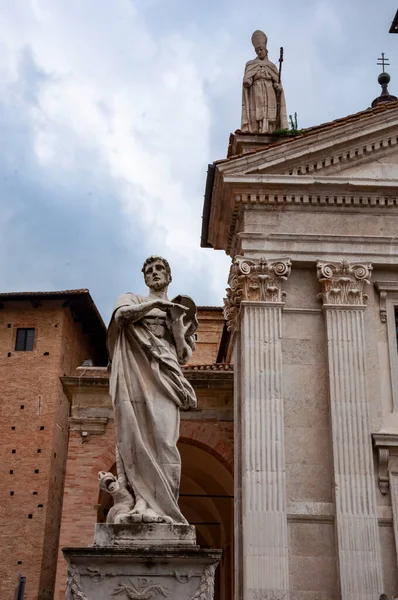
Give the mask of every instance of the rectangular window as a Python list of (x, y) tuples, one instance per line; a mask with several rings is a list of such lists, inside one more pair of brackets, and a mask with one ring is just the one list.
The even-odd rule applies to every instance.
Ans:
[(33, 350), (34, 337), (35, 329), (33, 328), (18, 328), (17, 331), (15, 351), (29, 351)]

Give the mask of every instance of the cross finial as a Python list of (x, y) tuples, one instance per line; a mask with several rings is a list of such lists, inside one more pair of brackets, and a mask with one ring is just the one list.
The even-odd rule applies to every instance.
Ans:
[(385, 71), (385, 66), (389, 66), (389, 59), (385, 57), (385, 53), (383, 51), (381, 54), (381, 58), (378, 58), (377, 61), (377, 65), (382, 66), (383, 72)]

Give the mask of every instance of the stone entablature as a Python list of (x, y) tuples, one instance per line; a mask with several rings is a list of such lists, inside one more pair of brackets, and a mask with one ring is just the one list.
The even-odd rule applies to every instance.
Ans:
[[(267, 210), (299, 210), (311, 212), (315, 210), (319, 211), (356, 212), (361, 213), (374, 212), (397, 216), (398, 202), (397, 187), (392, 187), (390, 183), (376, 191), (374, 189), (374, 181), (362, 179), (353, 180), (350, 186), (346, 178), (338, 177), (303, 177), (274, 176), (276, 175), (262, 176), (253, 177), (251, 189), (243, 190), (235, 195), (231, 201), (232, 208), (229, 219), (225, 214), (224, 221), (228, 232), (226, 242), (226, 253), (232, 256), (243, 251), (242, 245), (247, 238), (258, 233), (244, 231), (243, 223), (246, 211), (257, 210), (261, 207)], [(383, 237), (370, 240), (375, 244), (382, 245)], [(312, 234), (303, 232), (300, 237), (308, 238)], [(396, 238), (391, 238), (391, 244), (396, 244)], [(279, 233), (268, 233), (271, 238)], [(367, 244), (369, 236), (363, 236)], [(245, 189), (248, 182), (245, 176)], [(319, 255), (319, 239), (317, 245)]]
[(226, 293), (224, 315), (228, 325), (228, 330), (234, 330), (237, 326), (238, 317), (242, 301), (277, 303), (282, 303), (285, 294), (282, 290), (282, 282), (288, 278), (291, 270), (291, 261), (287, 258), (270, 261), (263, 257), (256, 259), (247, 258), (238, 256), (234, 260), (231, 266)]

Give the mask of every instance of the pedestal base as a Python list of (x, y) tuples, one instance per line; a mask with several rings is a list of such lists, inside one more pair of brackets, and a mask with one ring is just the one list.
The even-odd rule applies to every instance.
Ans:
[(112, 598), (135, 600), (159, 600), (166, 597), (172, 600), (213, 600), (215, 571), (221, 557), (222, 550), (200, 549), (195, 543), (195, 528), (191, 526), (173, 526), (164, 524), (104, 525), (96, 525), (95, 546), (83, 548), (64, 548), (63, 553), (69, 564), (66, 596), (66, 600), (108, 600)]
[(66, 600), (108, 600), (114, 597), (133, 600), (157, 600), (163, 598), (170, 598), (170, 600), (213, 600), (215, 571), (221, 556), (221, 551), (202, 549), (194, 547), (184, 549), (173, 547), (134, 548), (130, 547), (120, 548), (94, 547), (90, 548), (66, 548), (62, 550), (69, 563)]

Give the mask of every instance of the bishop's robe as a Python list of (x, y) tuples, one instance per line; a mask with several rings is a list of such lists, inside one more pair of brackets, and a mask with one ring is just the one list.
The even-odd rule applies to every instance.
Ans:
[[(247, 87), (243, 86), (242, 105), (241, 132), (263, 133), (275, 131), (277, 129), (284, 129), (288, 127), (285, 98), (283, 90), (279, 93), (274, 90), (274, 83), (278, 83), (279, 75), (276, 66), (267, 58), (261, 59), (257, 57), (246, 64), (243, 82), (250, 85)], [(278, 104), (278, 98), (280, 94), (280, 108), (279, 123), (277, 122)], [(263, 131), (259, 130), (259, 122), (263, 122)]]

